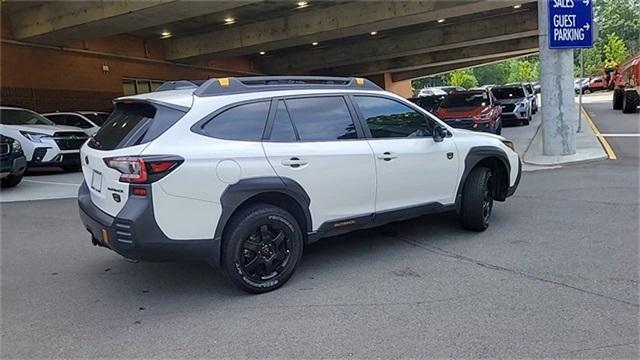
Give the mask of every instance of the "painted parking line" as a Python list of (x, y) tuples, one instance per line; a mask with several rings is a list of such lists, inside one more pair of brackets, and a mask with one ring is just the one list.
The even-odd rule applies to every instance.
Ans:
[(36, 180), (24, 179), (21, 181), (27, 182), (43, 184), (54, 185), (73, 186), (77, 187), (81, 185), (82, 184), (64, 183), (58, 182), (44, 181)]
[(616, 160), (617, 157), (611, 146), (599, 130), (593, 121), (590, 114), (582, 106), (582, 112), (597, 138), (600, 142), (607, 155), (610, 160)]

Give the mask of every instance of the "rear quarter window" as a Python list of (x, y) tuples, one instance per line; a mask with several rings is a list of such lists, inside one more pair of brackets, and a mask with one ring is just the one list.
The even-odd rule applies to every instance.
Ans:
[(228, 140), (255, 141), (261, 141), (269, 113), (271, 101), (267, 100), (236, 105), (226, 109), (201, 123), (196, 124), (192, 130), (197, 133), (211, 137)]

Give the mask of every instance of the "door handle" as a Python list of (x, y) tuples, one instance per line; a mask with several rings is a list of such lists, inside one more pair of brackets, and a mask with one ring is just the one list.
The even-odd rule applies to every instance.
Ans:
[(377, 155), (377, 158), (386, 161), (390, 161), (393, 159), (397, 158), (397, 155), (394, 154), (390, 152), (385, 152), (382, 154)]
[(307, 161), (301, 160), (300, 159), (296, 157), (293, 157), (288, 160), (282, 160), (281, 163), (282, 165), (291, 167), (292, 168), (298, 168), (301, 166), (307, 165), (308, 163)]

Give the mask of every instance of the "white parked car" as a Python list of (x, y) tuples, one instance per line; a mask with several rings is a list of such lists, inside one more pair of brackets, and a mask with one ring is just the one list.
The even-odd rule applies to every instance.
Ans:
[(276, 77), (210, 79), (200, 86), (177, 90), (162, 86), (166, 90), (116, 99), (115, 110), (108, 122), (81, 149), (84, 181), (79, 191), (80, 216), (95, 245), (105, 246), (127, 258), (146, 260), (204, 260), (221, 265), (233, 283), (248, 292), (265, 292), (279, 287), (289, 279), (301, 258), (304, 246), (321, 238), (436, 212), (457, 211), (465, 228), (481, 231), (487, 228), (495, 200), (503, 201), (515, 191), (521, 175), (520, 162), (511, 142), (496, 135), (454, 129), (405, 99), (387, 92), (367, 80), (354, 78)]
[(101, 112), (77, 111), (79, 112), (58, 112), (41, 114), (58, 125), (64, 125), (77, 127), (83, 129), (86, 134), (90, 136), (96, 133), (108, 118), (111, 113)]
[(22, 108), (1, 106), (0, 111), (0, 134), (14, 139), (20, 143), (29, 167), (46, 166), (60, 167), (67, 171), (76, 171), (80, 169), (79, 149), (88, 137), (82, 130), (76, 127), (57, 125), (38, 113)]
[(492, 87), (491, 91), (502, 109), (502, 113), (501, 117), (504, 124), (518, 123), (524, 125), (529, 125), (532, 119), (532, 101), (523, 85), (519, 84), (515, 85), (505, 85)]

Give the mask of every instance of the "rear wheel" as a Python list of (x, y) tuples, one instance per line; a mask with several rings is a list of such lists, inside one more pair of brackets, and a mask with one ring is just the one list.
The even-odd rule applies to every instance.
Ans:
[(252, 293), (262, 293), (277, 289), (285, 283), (292, 275), (302, 255), (303, 249), (303, 236), (299, 225), (293, 216), (281, 208), (267, 204), (257, 204), (248, 207), (236, 214), (229, 223), (229, 230), (224, 233), (223, 244), (222, 265), (227, 275), (236, 286), (245, 291)]
[(473, 169), (466, 180), (462, 195), (462, 202), (461, 213), (463, 226), (468, 229), (478, 231), (484, 231), (488, 227), (493, 205), (493, 198), (494, 176), (492, 172), (489, 168), (480, 166)]
[(1, 187), (6, 188), (15, 186), (21, 182), (23, 175), (8, 175), (8, 176), (2, 179), (1, 180)]
[(620, 88), (615, 88), (613, 94), (613, 99), (612, 103), (614, 111), (615, 110), (621, 110), (623, 107), (624, 94), (624, 90)]
[(638, 110), (638, 106), (640, 103), (640, 96), (637, 91), (633, 90), (629, 91), (625, 91), (623, 98), (623, 108), (622, 106), (623, 113), (636, 113)]

